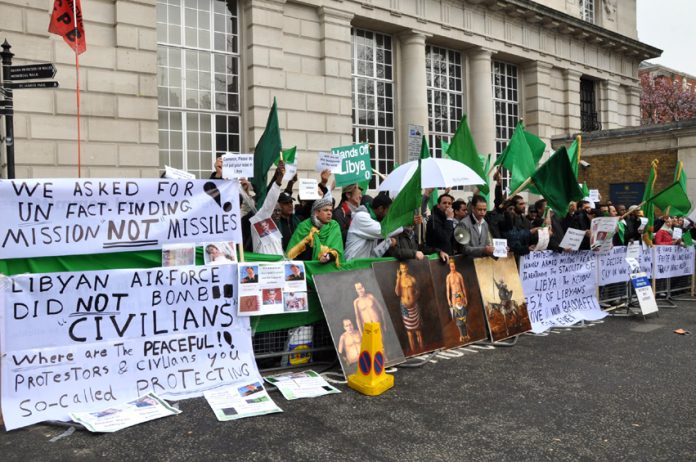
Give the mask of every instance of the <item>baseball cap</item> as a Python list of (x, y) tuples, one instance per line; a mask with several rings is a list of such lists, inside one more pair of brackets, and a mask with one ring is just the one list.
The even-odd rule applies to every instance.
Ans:
[(295, 200), (294, 199), (291, 195), (285, 192), (281, 192), (278, 199), (278, 203), (291, 203)]

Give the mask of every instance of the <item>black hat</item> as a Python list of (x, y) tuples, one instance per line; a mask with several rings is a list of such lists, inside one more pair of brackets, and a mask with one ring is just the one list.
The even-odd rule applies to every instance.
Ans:
[(281, 192), (278, 199), (278, 203), (291, 203), (295, 200), (294, 199), (291, 195), (285, 192)]

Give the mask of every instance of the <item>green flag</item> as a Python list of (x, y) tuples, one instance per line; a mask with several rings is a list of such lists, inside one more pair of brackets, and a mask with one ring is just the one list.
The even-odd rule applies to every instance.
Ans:
[(681, 181), (677, 181), (648, 199), (648, 202), (655, 205), (664, 211), (670, 209), (672, 215), (684, 216), (688, 214), (692, 207), (687, 195), (680, 182)]
[[(490, 168), (491, 159), (492, 155), (488, 154), (486, 157), (484, 165), (484, 172), (488, 172)], [(485, 192), (485, 194), (483, 191), (479, 190), (479, 194), (484, 197), (488, 205), (489, 203), (490, 205), (489, 198), (490, 194), (490, 190)]]
[(580, 158), (580, 137), (579, 135), (567, 150), (567, 151), (572, 169), (577, 179), (578, 175), (578, 169)]
[(256, 204), (258, 208), (262, 205), (266, 195), (267, 189), (267, 174), (271, 166), (279, 156), (282, 149), (282, 144), (280, 134), (277, 111), (277, 106), (275, 98), (268, 117), (266, 127), (254, 150), (254, 176), (251, 181), (256, 195)]
[(451, 140), (447, 151), (447, 155), (450, 159), (458, 161), (466, 165), (470, 168), (483, 179), (485, 183), (478, 186), (480, 190), (487, 193), (489, 189), (487, 182), (485, 182), (487, 177), (472, 136), (467, 123), (467, 116), (463, 115), (455, 133)]
[[(411, 178), (401, 190), (394, 199), (385, 216), (381, 222), (381, 229), (382, 235), (386, 237), (392, 232), (402, 226), (408, 226), (412, 224), (414, 219), (415, 211), (420, 209), (422, 197), (421, 178), (421, 161), (419, 158), (418, 163), (418, 167)], [(423, 136), (421, 154), (428, 151), (428, 146), (425, 136)]]
[(691, 235), (690, 230), (687, 230), (683, 232), (682, 237), (683, 243), (688, 247), (693, 246), (694, 244)]
[(543, 164), (531, 175), (532, 181), (542, 196), (547, 200), (549, 207), (555, 211), (559, 217), (563, 217), (567, 215), (569, 202), (582, 199), (583, 194), (579, 186), (573, 173), (567, 153), (566, 149), (563, 145)]
[[(294, 147), (286, 149), (282, 151), (283, 155), (283, 159), (286, 164), (295, 164), (296, 154), (296, 146), (294, 146)], [(274, 162), (274, 166), (278, 166), (280, 160), (279, 156)]]
[(622, 244), (625, 244), (625, 223), (623, 220), (619, 220), (617, 224), (617, 233)]
[(442, 139), (440, 139), (440, 141), (442, 156), (444, 158), (449, 158), (449, 155), (447, 154), (450, 144)]
[[(505, 149), (501, 154), (496, 161), (495, 165), (501, 165), (511, 172), (510, 190), (514, 191), (535, 172), (536, 164), (535, 160), (525, 135), (522, 122), (519, 122), (512, 136)], [(536, 192), (531, 187), (529, 191)]]
[(642, 206), (643, 216), (648, 219), (648, 221), (644, 229), (644, 234), (647, 234), (648, 241), (652, 242), (652, 234), (654, 231), (654, 204), (648, 201), (654, 193), (654, 186), (656, 181), (657, 175), (658, 160), (654, 159), (651, 164), (651, 169), (648, 180), (645, 186), (644, 193), (642, 200), (643, 204)]
[(546, 144), (538, 137), (532, 133), (525, 130), (524, 132), (525, 138), (531, 150), (535, 165), (536, 166), (539, 162), (546, 148)]
[[(439, 192), (438, 188), (434, 188), (428, 199), (428, 209), (432, 210), (432, 209), (437, 203), (439, 199)], [(422, 149), (419, 157), (422, 161), (422, 159), (426, 159), (431, 157), (429, 149), (424, 150)], [(442, 141), (441, 141), (441, 143), (447, 143)], [(449, 147), (449, 145), (446, 146)]]
[(589, 188), (586, 182), (583, 182), (581, 189), (583, 194), (583, 198), (588, 197), (589, 197), (590, 193)]

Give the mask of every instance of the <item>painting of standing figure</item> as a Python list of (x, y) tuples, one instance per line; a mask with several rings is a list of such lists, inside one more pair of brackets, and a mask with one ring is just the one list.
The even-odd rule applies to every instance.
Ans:
[(504, 258), (496, 259), (487, 257), (475, 259), (474, 263), (479, 283), (487, 320), (493, 341), (497, 341), (518, 335), (531, 330), (531, 324), (529, 318), (525, 299), (517, 267), (513, 258)]
[(446, 264), (438, 260), (430, 260), (430, 267), (436, 291), (437, 302), (440, 307), (440, 312), (444, 312), (448, 315), (442, 317), (442, 325), (445, 347), (449, 348), (466, 345), (486, 338), (485, 319), (479, 286), (472, 259), (462, 256), (450, 257)]
[(444, 347), (444, 340), (442, 319), (450, 315), (437, 304), (429, 262), (426, 260), (410, 260), (408, 261), (393, 261), (373, 263), (373, 268), (387, 308), (405, 355), (409, 357)]
[(405, 359), (400, 343), (378, 286), (375, 282), (375, 276), (372, 269), (350, 271), (341, 271), (315, 276), (314, 280), (319, 299), (345, 376), (356, 373), (359, 354), (360, 354), (364, 322), (380, 322), (386, 366), (396, 365)]

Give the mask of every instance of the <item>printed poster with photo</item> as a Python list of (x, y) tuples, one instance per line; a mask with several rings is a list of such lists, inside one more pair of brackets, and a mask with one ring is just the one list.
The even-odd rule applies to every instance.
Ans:
[(162, 248), (162, 267), (187, 266), (195, 265), (195, 244), (164, 244)]
[(266, 263), (240, 263), (238, 267), (239, 295), (239, 315), (261, 315), (308, 311), (306, 276), (303, 262), (292, 261), (290, 262)]
[(252, 224), (260, 237), (262, 238), (274, 234), (280, 236), (280, 232), (272, 218), (267, 218)]
[(323, 311), (345, 376), (355, 373), (361, 348), (363, 326), (365, 322), (379, 322), (382, 330), (382, 337), (387, 366), (392, 366), (404, 361), (404, 356), (397, 333), (395, 329), (378, 285), (376, 284), (374, 272), (370, 269), (334, 272), (329, 274), (315, 275), (314, 281)]
[(527, 310), (527, 306), (517, 266), (513, 258), (497, 259), (488, 257), (474, 259), (474, 264), (484, 306), (486, 317), (493, 342), (498, 341), (524, 333), (531, 330), (531, 324)]
[(234, 242), (211, 242), (203, 245), (204, 252), (203, 253), (205, 265), (228, 264), (237, 262), (236, 246)]

